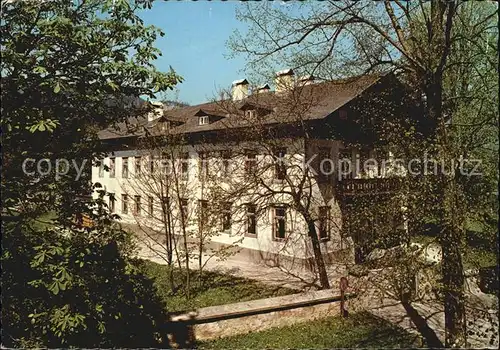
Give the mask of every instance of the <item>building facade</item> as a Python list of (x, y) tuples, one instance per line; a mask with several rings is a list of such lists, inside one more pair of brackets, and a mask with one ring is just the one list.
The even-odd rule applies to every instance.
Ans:
[(291, 69), (277, 73), (274, 92), (267, 85), (251, 90), (245, 79), (234, 82), (230, 96), (219, 101), (169, 110), (155, 104), (148, 117), (136, 122), (140, 127), (131, 132), (129, 128), (119, 127), (101, 132), (99, 137), (108, 145), (109, 155), (92, 170), (92, 181), (101, 183), (109, 196), (109, 209), (119, 215), (123, 223), (161, 234), (166, 228), (176, 236), (188, 237), (194, 242), (202, 238), (210, 248), (219, 249), (230, 246), (254, 260), (296, 261), (307, 265), (313, 257), (312, 235), (316, 235), (321, 251), (328, 261), (353, 260), (356, 243), (347, 221), (346, 209), (351, 197), (386, 179), (391, 170), (387, 165), (368, 161), (390, 156), (377, 150), (372, 133), (375, 113), (360, 113), (359, 107), (385, 99), (391, 103), (401, 97), (394, 92), (397, 82), (392, 75), (362, 77), (334, 82), (316, 82), (310, 77), (296, 79)]

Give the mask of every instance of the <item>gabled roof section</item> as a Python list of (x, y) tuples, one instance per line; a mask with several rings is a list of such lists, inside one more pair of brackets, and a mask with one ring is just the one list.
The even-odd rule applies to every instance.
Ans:
[(194, 112), (194, 116), (206, 116), (221, 117), (225, 117), (225, 115), (223, 115), (221, 111), (214, 108), (200, 108), (195, 114)]
[[(265, 116), (263, 122), (270, 124), (291, 122), (285, 117), (292, 107), (296, 109), (296, 105), (308, 105), (301, 114), (302, 120), (320, 120), (326, 118), (373, 86), (388, 75), (383, 75), (367, 75), (346, 79), (300, 85), (291, 93), (295, 99), (295, 104), (285, 100), (291, 96), (281, 94), (277, 94), (272, 91), (264, 93), (255, 93), (238, 102), (226, 100), (211, 102), (164, 111), (164, 117), (170, 120), (179, 122), (177, 126), (169, 130), (174, 133), (195, 133), (219, 130), (236, 127), (248, 127), (248, 122), (241, 121), (245, 109), (263, 109), (269, 111)], [(211, 117), (210, 124), (200, 126), (197, 117), (202, 115), (207, 115)], [(113, 138), (113, 132), (103, 131), (103, 138)], [(242, 84), (243, 80), (232, 83)], [(134, 136), (130, 134), (116, 137)], [(227, 106), (231, 106), (228, 111)]]
[(272, 107), (271, 106), (262, 104), (255, 101), (253, 101), (250, 99), (245, 99), (241, 104), (239, 108), (239, 110), (245, 111), (246, 110), (262, 109), (270, 111), (272, 111)]

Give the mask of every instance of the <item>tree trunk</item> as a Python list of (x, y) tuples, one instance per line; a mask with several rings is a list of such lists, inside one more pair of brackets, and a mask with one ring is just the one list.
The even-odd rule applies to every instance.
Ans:
[[(169, 273), (169, 282), (172, 293), (175, 289), (175, 284), (173, 276), (173, 255), (172, 236), (172, 232), (170, 222), (170, 207), (169, 203), (165, 203), (163, 199), (161, 200), (162, 214), (162, 218), (164, 227), (165, 241), (167, 253), (167, 262)], [(166, 197), (162, 195), (162, 198)]]
[[(442, 265), (445, 323), (445, 347), (466, 347), (466, 333), (464, 287), (464, 276), (460, 249), (462, 241), (460, 223), (455, 215), (457, 202), (453, 178), (446, 178), (444, 166), (440, 171), (438, 177), (441, 201), (440, 216), (441, 225), (440, 242), (442, 249)], [(450, 158), (449, 147), (445, 122), (442, 109), (442, 75), (434, 74), (428, 78), (424, 89), (427, 99), (427, 107), (428, 117), (435, 123), (436, 139), (440, 157), (446, 161)]]
[(466, 323), (465, 306), (464, 283), (465, 281), (460, 248), (463, 240), (463, 231), (461, 226), (462, 222), (456, 215), (456, 197), (454, 185), (451, 180), (445, 184), (445, 217), (445, 227), (443, 232), (442, 251), (442, 268), (444, 291), (445, 327), (446, 336), (445, 343), (446, 347), (456, 347), (461, 348), (466, 347)]
[(314, 221), (310, 219), (307, 220), (308, 226), (308, 234), (311, 240), (311, 243), (313, 248), (315, 264), (317, 269), (320, 280), (320, 284), (322, 289), (329, 289), (330, 287), (329, 281), (323, 257), (321, 250), (320, 243), (317, 235)]
[(202, 286), (203, 284), (203, 275), (202, 277), (203, 271), (203, 260), (202, 262), (203, 248), (204, 244), (203, 243), (203, 232), (202, 234), (203, 229), (202, 227), (202, 229), (200, 232), (200, 236), (198, 256), (198, 260), (199, 276), (198, 275), (199, 285)]

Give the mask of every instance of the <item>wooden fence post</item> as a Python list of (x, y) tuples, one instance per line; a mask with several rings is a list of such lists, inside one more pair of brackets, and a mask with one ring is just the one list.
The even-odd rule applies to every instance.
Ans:
[(340, 302), (340, 311), (341, 317), (345, 317), (344, 318), (348, 316), (348, 312), (345, 308), (345, 291), (347, 290), (348, 286), (348, 281), (346, 277), (341, 277), (340, 282), (341, 301)]

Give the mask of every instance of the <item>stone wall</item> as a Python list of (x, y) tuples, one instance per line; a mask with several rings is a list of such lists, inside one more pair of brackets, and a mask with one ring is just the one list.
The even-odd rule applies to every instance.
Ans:
[[(194, 312), (173, 316), (170, 325), (176, 333), (184, 334), (193, 341), (193, 337), (197, 340), (203, 340), (261, 331), (273, 327), (279, 327), (340, 314), (340, 291), (322, 290), (284, 296), (203, 308)], [(346, 298), (354, 298), (355, 294), (346, 294)], [(173, 341), (179, 343), (178, 339)]]

